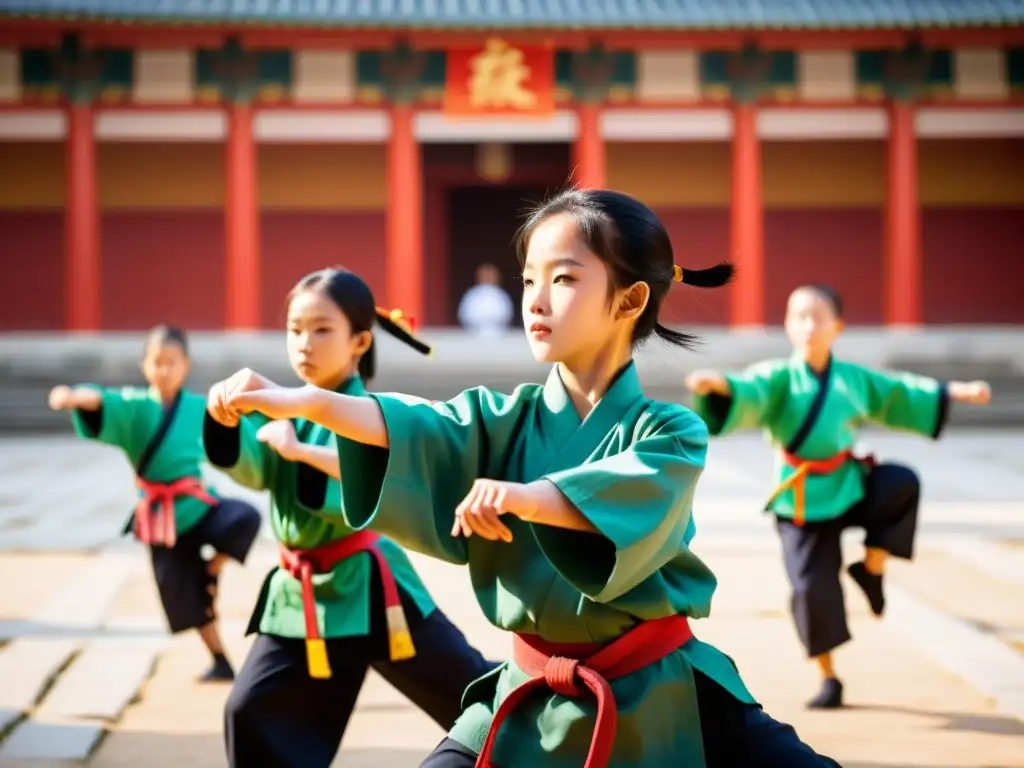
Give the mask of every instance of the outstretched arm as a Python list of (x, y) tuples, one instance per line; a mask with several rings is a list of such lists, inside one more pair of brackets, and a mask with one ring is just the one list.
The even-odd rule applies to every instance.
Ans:
[(940, 436), (948, 416), (948, 401), (976, 404), (986, 404), (992, 399), (989, 384), (980, 381), (972, 382), (952, 381), (944, 384), (932, 378), (904, 372), (886, 372), (862, 368), (867, 386), (867, 399), (869, 418), (890, 428), (910, 431), (936, 438)]
[(991, 387), (987, 382), (978, 380), (969, 382), (957, 381), (950, 381), (947, 385), (947, 393), (951, 400), (969, 404), (986, 405), (991, 402), (992, 394)]
[(736, 430), (762, 428), (770, 423), (781, 394), (788, 382), (786, 360), (774, 360), (752, 365), (741, 373), (725, 374), (714, 371), (697, 371), (686, 378), (686, 386), (694, 393), (693, 410), (706, 422), (711, 435), (722, 435)]
[(138, 427), (139, 412), (150, 403), (146, 390), (134, 388), (104, 388), (91, 384), (54, 387), (49, 396), (49, 405), (54, 410), (70, 410), (75, 433), (80, 437), (118, 447), (125, 451), (133, 462), (145, 444), (143, 434)]
[(729, 398), (732, 394), (732, 389), (728, 377), (720, 372), (712, 370), (697, 370), (685, 378), (685, 386), (697, 396), (717, 395)]
[(49, 405), (51, 409), (56, 411), (74, 409), (88, 411), (97, 411), (103, 406), (103, 395), (99, 389), (92, 387), (70, 387), (63, 384), (52, 389), (49, 395)]
[(274, 420), (305, 418), (328, 429), (344, 439), (369, 446), (389, 448), (388, 433), (379, 407), (373, 399), (335, 393), (311, 386), (295, 388), (265, 387), (264, 381), (253, 382), (253, 372), (245, 369), (223, 383), (226, 388), (225, 404), (230, 408), (241, 413), (259, 412)]

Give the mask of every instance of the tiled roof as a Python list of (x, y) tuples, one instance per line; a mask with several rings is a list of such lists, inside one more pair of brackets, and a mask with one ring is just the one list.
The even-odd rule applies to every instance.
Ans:
[(350, 27), (457, 29), (461, 28), (654, 29), (840, 29), (1024, 25), (1024, 0), (33, 0), (0, 0), (0, 15), (75, 20), (116, 20), (175, 23), (223, 23)]

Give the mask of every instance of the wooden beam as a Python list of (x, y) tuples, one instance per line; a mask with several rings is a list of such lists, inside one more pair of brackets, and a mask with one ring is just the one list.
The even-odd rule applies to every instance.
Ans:
[(750, 33), (739, 30), (731, 30), (707, 32), (706, 31), (609, 31), (603, 37), (604, 46), (610, 50), (653, 50), (664, 49), (677, 50), (681, 49), (702, 50), (739, 50), (751, 39)]
[(401, 37), (417, 48), (428, 49), (475, 46), (496, 35), (518, 45), (549, 44), (556, 48), (581, 49), (599, 41), (611, 50), (678, 49), (733, 50), (750, 41), (768, 50), (855, 49), (901, 47), (913, 36), (929, 47), (1024, 46), (1024, 26), (1014, 26), (913, 30), (891, 29), (838, 30), (627, 30), (605, 29), (575, 30), (540, 29), (472, 30), (434, 30), (271, 26), (179, 23), (175, 24), (112, 21), (7, 19), (0, 26), (0, 45), (16, 47), (43, 47), (56, 44), (63, 33), (81, 33), (85, 44), (124, 47), (218, 47), (229, 35), (238, 35), (249, 48), (292, 48), (363, 49), (390, 48)]
[(905, 30), (773, 30), (757, 32), (752, 39), (764, 50), (846, 50), (896, 48), (903, 48), (911, 38), (911, 33)]
[(549, 46), (554, 48), (577, 49), (588, 48), (595, 41), (604, 36), (575, 32), (558, 32), (550, 30), (539, 30), (527, 31), (507, 30), (439, 31), (411, 31), (404, 37), (413, 48), (429, 50), (441, 50), (453, 48), (476, 48), (483, 47), (487, 40), (493, 38), (500, 38), (515, 46)]
[(80, 32), (82, 42), (87, 47), (101, 47), (139, 49), (221, 48), (228, 34), (224, 29), (215, 27), (145, 25), (117, 22), (104, 24), (91, 24), (84, 27)]
[(945, 29), (927, 30), (920, 33), (919, 38), (925, 47), (938, 48), (997, 47), (1013, 47), (1024, 46), (1024, 25), (1013, 26), (959, 29)]
[(0, 24), (0, 46), (14, 48), (47, 48), (59, 45), (62, 34), (62, 29), (56, 25), (14, 20), (8, 20)]
[(238, 36), (243, 47), (250, 49), (279, 49), (286, 48), (294, 50), (304, 49), (343, 50), (358, 49), (362, 50), (391, 49), (402, 36), (402, 31), (389, 30), (313, 29), (268, 28), (252, 28), (241, 30)]

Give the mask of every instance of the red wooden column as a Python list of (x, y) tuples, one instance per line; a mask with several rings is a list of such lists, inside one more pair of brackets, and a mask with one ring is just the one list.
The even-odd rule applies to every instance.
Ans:
[(587, 188), (601, 189), (606, 187), (606, 146), (601, 131), (601, 105), (597, 103), (582, 103), (577, 107), (578, 125), (578, 133), (574, 148), (574, 164), (576, 168), (574, 179), (576, 186)]
[(101, 301), (99, 219), (93, 109), (89, 103), (72, 103), (67, 107), (66, 158), (65, 244), (65, 287), (66, 327), (73, 331), (98, 331), (101, 323)]
[(922, 259), (918, 186), (917, 152), (913, 105), (899, 100), (889, 103), (888, 169), (885, 250), (885, 317), (888, 325), (914, 326), (923, 322), (922, 279)]
[(234, 102), (227, 105), (228, 128), (225, 161), (226, 305), (226, 325), (229, 330), (252, 330), (260, 327), (260, 280), (259, 221), (256, 150), (253, 134), (253, 110), (249, 103)]
[(762, 326), (765, 320), (765, 298), (764, 236), (761, 168), (761, 150), (756, 128), (757, 108), (752, 103), (736, 103), (733, 108), (734, 135), (733, 140), (731, 207), (731, 257), (737, 270), (731, 298), (730, 319), (732, 326)]
[(414, 133), (414, 107), (406, 103), (395, 103), (391, 110), (391, 131), (387, 154), (387, 175), (388, 193), (386, 217), (386, 293), (389, 308), (398, 308), (421, 323), (424, 317), (424, 277), (422, 165), (420, 148)]

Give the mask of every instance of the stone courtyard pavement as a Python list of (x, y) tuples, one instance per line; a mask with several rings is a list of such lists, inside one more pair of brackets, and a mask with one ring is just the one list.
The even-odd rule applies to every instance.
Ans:
[[(711, 618), (694, 623), (696, 632), (734, 657), (749, 687), (775, 717), (793, 723), (804, 739), (848, 768), (1007, 768), (1024, 766), (1024, 432), (953, 432), (939, 443), (892, 435), (869, 435), (866, 442), (883, 458), (895, 457), (918, 468), (926, 486), (919, 554), (913, 566), (895, 561), (890, 567), (888, 614), (883, 621), (872, 619), (860, 594), (846, 582), (854, 640), (836, 655), (850, 706), (841, 712), (809, 713), (801, 704), (816, 689), (816, 671), (803, 659), (787, 613), (788, 591), (770, 521), (759, 512), (768, 483), (769, 449), (758, 437), (737, 437), (714, 443), (698, 495), (696, 549), (721, 579)], [(228, 686), (197, 686), (192, 679), (208, 662), (197, 636), (167, 637), (142, 547), (116, 535), (132, 500), (130, 469), (116, 452), (61, 436), (0, 439), (0, 700), (0, 767), (94, 766), (224, 766), (220, 718)], [(335, 765), (412, 768), (442, 736), (441, 730), (386, 684), (371, 673)], [(464, 570), (412, 556), (439, 604), (487, 656), (505, 658), (509, 640), (487, 624), (474, 602)], [(233, 660), (239, 665), (250, 643), (241, 635), (259, 584), (275, 557), (266, 529), (247, 568), (228, 567), (220, 588), (223, 631)], [(211, 473), (211, 480), (226, 493), (245, 495), (265, 509), (266, 501)], [(846, 540), (850, 558), (857, 555), (857, 537)]]

